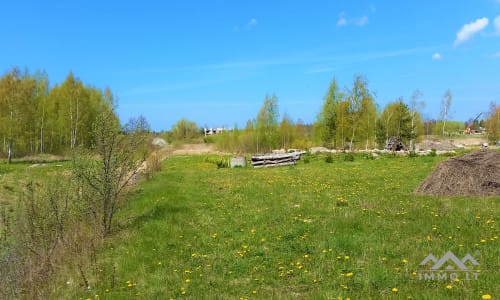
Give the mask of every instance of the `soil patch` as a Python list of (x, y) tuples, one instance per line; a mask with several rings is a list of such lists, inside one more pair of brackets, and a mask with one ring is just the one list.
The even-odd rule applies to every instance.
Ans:
[(440, 163), (437, 167), (416, 190), (415, 193), (429, 195), (466, 196), (483, 196), (500, 195), (500, 152), (491, 150), (480, 150), (449, 159)]

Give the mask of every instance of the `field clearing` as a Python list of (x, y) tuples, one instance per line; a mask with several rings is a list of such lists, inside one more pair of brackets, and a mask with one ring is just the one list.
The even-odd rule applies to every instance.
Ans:
[[(416, 186), (432, 171), (440, 157), (364, 159), (358, 156), (355, 162), (345, 162), (340, 155), (329, 165), (320, 157), (312, 157), (309, 164), (301, 162), (293, 167), (266, 169), (219, 169), (205, 156), (174, 156), (165, 161), (165, 169), (152, 180), (141, 185), (118, 217), (121, 228), (100, 258), (102, 277), (86, 296), (114, 299), (136, 298), (141, 299), (327, 299), (347, 298), (400, 299), (481, 299), (483, 294), (498, 295), (500, 278), (498, 231), (499, 202), (497, 198), (441, 198), (412, 195)], [(481, 273), (477, 280), (419, 280), (420, 263), (430, 252), (439, 258), (450, 250), (460, 258), (469, 253), (480, 263)]]
[[(499, 199), (494, 197), (443, 197), (415, 196), (413, 191), (443, 157), (387, 157), (377, 160), (369, 160), (357, 155), (354, 162), (345, 162), (342, 155), (334, 156), (334, 163), (326, 163), (323, 156), (313, 156), (292, 167), (261, 169), (244, 168), (220, 169), (212, 162), (220, 156), (195, 155), (191, 156), (172, 156), (164, 162), (164, 170), (137, 187), (117, 216), (117, 229), (97, 259), (97, 268), (88, 291), (83, 293), (77, 276), (66, 278), (54, 290), (54, 297), (116, 299), (405, 299), (480, 299), (485, 293), (496, 297), (500, 292), (500, 249), (498, 239)], [(462, 273), (458, 279), (420, 280), (421, 261), (432, 252), (438, 259), (450, 250), (460, 259), (469, 253), (480, 263), (478, 280), (467, 280)]]

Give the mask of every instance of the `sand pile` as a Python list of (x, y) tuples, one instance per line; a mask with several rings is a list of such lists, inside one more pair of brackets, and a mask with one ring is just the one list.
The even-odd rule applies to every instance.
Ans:
[(500, 152), (489, 150), (480, 150), (449, 159), (440, 163), (437, 167), (415, 191), (417, 194), (434, 195), (449, 195), (466, 196), (468, 195), (477, 196), (500, 195)]
[(429, 150), (434, 149), (438, 151), (448, 151), (455, 150), (460, 147), (458, 147), (447, 140), (425, 140), (421, 143), (416, 144), (416, 148), (422, 150)]

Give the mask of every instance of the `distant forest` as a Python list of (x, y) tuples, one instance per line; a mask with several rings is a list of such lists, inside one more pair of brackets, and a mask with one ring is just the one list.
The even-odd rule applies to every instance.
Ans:
[[(99, 111), (106, 110), (113, 110), (114, 100), (110, 88), (103, 90), (86, 85), (70, 72), (62, 84), (49, 88), (49, 80), (47, 74), (43, 72), (36, 72), (30, 75), (27, 71), (23, 72), (15, 67), (0, 78), (0, 155), (5, 156), (10, 155), (20, 156), (39, 153), (50, 153), (54, 154), (63, 153), (78, 146), (90, 147), (93, 143), (92, 130)], [(113, 114), (117, 120), (118, 116)]]

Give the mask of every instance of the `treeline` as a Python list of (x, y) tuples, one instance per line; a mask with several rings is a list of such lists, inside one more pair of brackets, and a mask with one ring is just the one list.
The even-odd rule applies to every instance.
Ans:
[[(278, 105), (278, 98), (274, 95), (267, 95), (255, 119), (247, 121), (245, 128), (205, 137), (205, 141), (216, 143), (220, 150), (231, 152), (254, 153), (264, 153), (275, 149), (306, 148), (320, 145), (333, 149), (346, 150), (384, 148), (389, 138), (396, 137), (412, 149), (423, 135), (436, 135), (449, 138), (457, 134), (464, 133), (464, 129), (471, 126), (478, 129), (485, 125), (490, 141), (494, 142), (500, 140), (500, 107), (492, 104), (485, 120), (463, 122), (451, 121), (450, 110), (452, 103), (452, 94), (450, 90), (446, 90), (441, 100), (439, 118), (424, 121), (420, 111), (425, 105), (422, 92), (416, 89), (409, 100), (399, 97), (382, 108), (376, 103), (374, 93), (368, 88), (368, 79), (358, 74), (354, 79), (351, 87), (341, 88), (334, 78), (329, 85), (319, 114), (313, 124), (305, 124), (299, 119), (296, 123), (286, 113), (280, 120)], [(185, 140), (188, 136), (191, 141), (202, 134), (195, 123), (184, 119), (173, 126), (171, 133), (172, 140)]]
[[(275, 95), (267, 96), (256, 118), (248, 121), (244, 129), (207, 138), (216, 142), (222, 150), (237, 152), (268, 152), (273, 149), (305, 148), (315, 145), (320, 145), (334, 149), (352, 150), (357, 149), (383, 148), (388, 138), (394, 136), (411, 145), (423, 134), (424, 128), (422, 118), (418, 110), (423, 104), (420, 100), (421, 94), (417, 89), (414, 93), (410, 102), (406, 103), (400, 98), (386, 105), (383, 110), (379, 111), (374, 94), (368, 87), (368, 81), (364, 76), (356, 75), (351, 87), (341, 89), (335, 79), (330, 83), (320, 111), (314, 124), (305, 124), (300, 120), (294, 122), (287, 114), (279, 119), (278, 99)], [(177, 130), (175, 124), (173, 131)]]
[[(78, 146), (90, 147), (94, 142), (91, 132), (98, 113), (104, 110), (113, 110), (113, 95), (109, 89), (102, 90), (86, 85), (70, 72), (67, 77), (60, 85), (50, 87), (47, 73), (37, 71), (31, 75), (28, 71), (21, 72), (18, 68), (14, 68), (0, 78), (0, 155), (10, 157), (42, 153), (50, 153), (54, 154), (63, 153)], [(118, 120), (117, 115), (112, 115)]]

